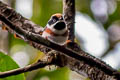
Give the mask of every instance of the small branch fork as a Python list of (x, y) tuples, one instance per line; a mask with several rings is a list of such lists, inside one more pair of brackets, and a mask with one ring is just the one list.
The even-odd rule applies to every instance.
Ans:
[[(68, 45), (68, 47), (61, 46), (51, 42), (43, 38), (40, 34), (42, 33), (43, 29), (44, 28), (39, 27), (31, 21), (23, 17), (12, 9), (12, 8), (8, 6), (0, 1), (0, 20), (7, 25), (8, 30), (9, 32), (14, 33), (14, 32), (19, 36), (25, 41), (29, 43), (29, 44), (43, 52), (48, 54), (49, 53), (53, 53), (57, 54), (57, 59), (54, 60), (56, 65), (63, 66), (68, 66), (70, 69), (75, 71), (81, 74), (81, 72), (84, 72), (87, 76), (88, 77), (93, 80), (110, 80), (108, 79), (120, 80), (120, 73), (116, 70), (115, 70), (102, 61), (96, 58), (81, 50), (79, 46), (75, 43), (72, 43)], [(39, 69), (40, 68), (45, 66), (53, 63), (52, 62), (52, 61), (48, 63), (39, 61), (38, 63), (33, 65), (33, 66), (37, 65), (36, 70), (38, 67), (39, 64)], [(26, 68), (24, 68), (20, 70), (20, 74), (21, 73), (35, 69), (28, 66), (30, 68), (27, 68), (28, 70), (25, 70)], [(16, 71), (18, 70), (14, 70), (10, 73), (13, 74), (19, 74), (19, 69), (17, 73)], [(9, 73), (1, 72), (0, 75), (1, 75), (4, 76), (8, 74)], [(42, 66), (40, 67), (39, 63)], [(67, 0), (65, 1), (70, 1), (68, 0)], [(3, 75), (2, 73), (3, 73), (5, 74)], [(75, 47), (70, 47), (73, 46)], [(53, 49), (55, 50), (52, 50)], [(1, 76), (0, 77), (1, 79)]]

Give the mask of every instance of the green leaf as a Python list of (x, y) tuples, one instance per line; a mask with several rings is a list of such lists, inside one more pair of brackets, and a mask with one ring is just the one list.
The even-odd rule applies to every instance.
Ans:
[(49, 71), (42, 69), (40, 69), (40, 70), (34, 78), (33, 80), (45, 80), (43, 79), (48, 80), (69, 80), (69, 74), (70, 70), (66, 67), (62, 68), (58, 68), (58, 69), (53, 71)]
[[(19, 67), (14, 60), (10, 57), (6, 55), (1, 52), (0, 53), (0, 72), (8, 71), (14, 69), (19, 68)], [(4, 78), (0, 78), (0, 80), (25, 80), (24, 74), (20, 74), (18, 75), (12, 76)]]

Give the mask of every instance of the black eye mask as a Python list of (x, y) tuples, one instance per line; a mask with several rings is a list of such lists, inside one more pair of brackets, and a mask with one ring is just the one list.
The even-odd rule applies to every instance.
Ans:
[(53, 16), (52, 19), (58, 21), (59, 19), (55, 16)]
[(59, 19), (55, 16), (51, 17), (51, 18), (48, 22), (49, 25), (51, 25), (58, 21)]

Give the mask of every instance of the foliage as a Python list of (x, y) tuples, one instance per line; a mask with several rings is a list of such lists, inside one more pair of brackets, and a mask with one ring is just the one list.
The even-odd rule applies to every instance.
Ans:
[(40, 70), (34, 78), (33, 80), (43, 80), (41, 79), (45, 80), (47, 77), (48, 79), (47, 80), (69, 80), (69, 69), (65, 67), (63, 68), (58, 68), (58, 69), (53, 71), (49, 71), (44, 69), (40, 69)]
[(33, 15), (31, 19), (33, 20), (33, 22), (37, 23), (35, 24), (40, 24), (42, 26), (46, 26), (46, 24), (52, 14), (57, 13), (61, 13), (62, 11), (62, 1), (60, 0), (34, 0), (33, 3)]
[[(0, 70), (1, 72), (8, 71), (14, 69), (19, 68), (19, 67), (14, 60), (10, 57), (1, 52), (0, 53)], [(25, 80), (24, 74), (19, 74), (19, 75), (8, 77), (0, 79), (1, 80)]]

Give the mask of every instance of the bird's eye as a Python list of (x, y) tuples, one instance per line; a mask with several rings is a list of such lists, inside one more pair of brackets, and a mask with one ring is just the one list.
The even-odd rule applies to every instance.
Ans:
[(56, 19), (53, 19), (53, 22), (56, 22)]
[(53, 21), (54, 22), (55, 22), (59, 19), (55, 16), (52, 17)]

